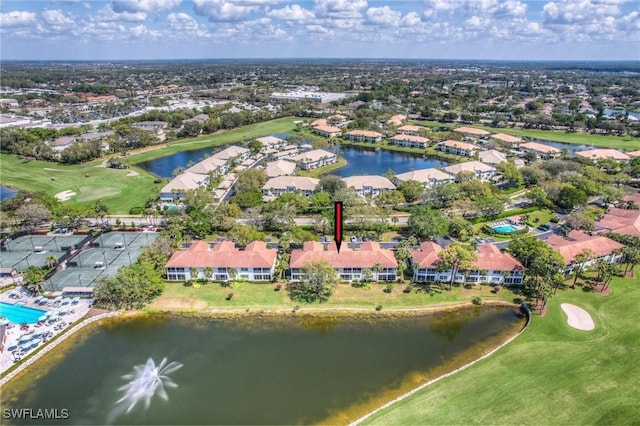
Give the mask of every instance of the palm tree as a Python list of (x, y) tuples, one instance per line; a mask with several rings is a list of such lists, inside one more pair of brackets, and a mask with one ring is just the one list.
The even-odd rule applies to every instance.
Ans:
[(383, 271), (384, 267), (379, 263), (376, 263), (372, 269), (374, 273), (375, 271), (375, 280), (378, 281), (379, 281), (379, 274)]
[(232, 267), (227, 269), (227, 273), (228, 277), (230, 280), (234, 280), (236, 278), (237, 274), (237, 269)]
[(48, 269), (49, 269), (53, 268), (56, 264), (58, 260), (56, 256), (52, 255), (50, 255), (45, 258), (45, 264)]
[(581, 274), (585, 266), (585, 264), (595, 256), (595, 252), (589, 248), (585, 248), (575, 256), (575, 260), (577, 263), (577, 267), (575, 270), (575, 277), (571, 289), (575, 288), (577, 281)]
[(367, 268), (363, 270), (362, 276), (362, 280), (365, 281), (371, 281), (374, 275), (372, 269)]
[(193, 267), (191, 268), (190, 269), (190, 273), (191, 279), (194, 279), (198, 278), (198, 268)]
[(205, 278), (210, 279), (213, 277), (213, 268), (211, 267), (206, 267), (205, 266), (204, 271)]

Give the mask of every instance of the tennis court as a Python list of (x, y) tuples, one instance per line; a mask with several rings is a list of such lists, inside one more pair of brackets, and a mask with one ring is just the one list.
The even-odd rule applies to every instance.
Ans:
[(81, 242), (88, 236), (84, 235), (57, 236), (49, 235), (27, 235), (15, 239), (5, 244), (8, 252), (64, 252), (70, 249), (76, 249)]
[(45, 285), (47, 290), (56, 291), (61, 291), (63, 287), (92, 287), (99, 276), (114, 276), (120, 267), (135, 263), (143, 249), (147, 247), (147, 241), (151, 244), (159, 234), (146, 232), (141, 233), (129, 232), (111, 232), (100, 236), (93, 241), (92, 248), (83, 251), (67, 261), (67, 269), (58, 272), (49, 279)]

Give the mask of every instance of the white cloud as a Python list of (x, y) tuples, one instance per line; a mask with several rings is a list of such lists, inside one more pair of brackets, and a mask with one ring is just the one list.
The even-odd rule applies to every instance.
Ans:
[(74, 19), (64, 14), (63, 10), (57, 9), (52, 10), (44, 10), (41, 14), (42, 19), (39, 25), (39, 30), (44, 33), (50, 33), (61, 34), (72, 31), (76, 27)]
[(28, 26), (36, 22), (36, 14), (32, 12), (22, 11), (11, 11), (13, 12), (0, 13), (0, 28), (6, 28)]
[(117, 21), (134, 22), (141, 22), (147, 20), (147, 13), (139, 11), (137, 12), (129, 12), (125, 11), (118, 13), (113, 10), (111, 5), (107, 5), (99, 11), (96, 17), (98, 21), (109, 22)]
[(113, 0), (112, 7), (116, 13), (129, 12), (136, 12), (155, 13), (172, 9), (179, 5), (183, 0)]
[(313, 12), (298, 5), (295, 4), (290, 6), (288, 5), (283, 8), (271, 10), (267, 12), (267, 16), (276, 19), (290, 21), (308, 21), (312, 20), (315, 16)]
[(244, 19), (251, 13), (258, 10), (259, 6), (253, 3), (240, 3), (224, 0), (194, 0), (194, 9), (196, 14), (207, 17), (212, 21), (238, 21)]
[(410, 12), (402, 18), (401, 23), (403, 26), (407, 26), (411, 27), (419, 25), (422, 23), (420, 16), (415, 12)]
[(343, 19), (360, 19), (362, 16), (362, 12), (367, 6), (367, 0), (317, 0), (314, 9), (316, 17), (320, 18)]
[(189, 15), (185, 13), (172, 13), (167, 16), (167, 22), (169, 23), (169, 27), (173, 30), (180, 31), (196, 31), (198, 28), (198, 23)]
[(395, 27), (399, 25), (401, 20), (401, 12), (393, 10), (387, 6), (381, 7), (373, 7), (368, 9), (366, 13), (368, 21), (371, 23), (384, 26), (393, 26)]
[(562, 0), (557, 2), (549, 2), (543, 6), (542, 13), (545, 22), (551, 24), (574, 24), (591, 22), (605, 16), (616, 15), (620, 14), (619, 2), (608, 0)]

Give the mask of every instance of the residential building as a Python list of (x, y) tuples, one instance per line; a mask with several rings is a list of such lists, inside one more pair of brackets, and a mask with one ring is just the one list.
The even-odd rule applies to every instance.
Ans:
[(599, 232), (612, 232), (640, 237), (640, 210), (626, 209), (622, 209), (614, 207), (610, 207), (605, 215), (600, 220), (595, 223), (595, 229)]
[(232, 241), (225, 241), (218, 243), (212, 248), (209, 243), (202, 241), (195, 241), (189, 248), (175, 252), (166, 264), (167, 279), (171, 281), (182, 281), (199, 278), (204, 278), (222, 281), (226, 281), (238, 278), (253, 281), (269, 281), (273, 279), (276, 264), (277, 250), (266, 248), (266, 243), (261, 241), (254, 241), (248, 244), (244, 250), (237, 249)]
[(391, 118), (387, 120), (387, 124), (390, 125), (395, 126), (397, 127), (402, 126), (403, 122), (406, 120), (407, 116), (402, 114), (396, 114), (391, 117)]
[(481, 148), (475, 145), (469, 143), (458, 141), (450, 140), (446, 140), (437, 144), (437, 149), (439, 150), (448, 153), (461, 156), (472, 157), (476, 151), (482, 150)]
[(506, 154), (496, 150), (488, 150), (479, 152), (478, 156), (478, 160), (483, 163), (488, 164), (492, 166), (496, 166), (502, 162), (506, 162), (507, 158)]
[(345, 138), (352, 141), (362, 142), (375, 143), (379, 142), (383, 139), (384, 135), (378, 132), (365, 130), (353, 130), (345, 133)]
[(461, 163), (449, 166), (444, 168), (444, 171), (452, 175), (456, 176), (460, 173), (465, 172), (472, 172), (475, 174), (476, 178), (481, 180), (486, 181), (490, 179), (495, 176), (496, 172), (495, 168), (489, 165), (483, 163), (479, 161), (469, 161), (467, 162)]
[(602, 235), (591, 236), (580, 231), (574, 230), (569, 233), (567, 238), (554, 234), (549, 237), (546, 241), (548, 245), (561, 254), (566, 264), (565, 273), (569, 273), (581, 264), (576, 261), (576, 256), (586, 250), (591, 250), (593, 257), (583, 264), (586, 267), (592, 267), (596, 261), (601, 260), (611, 263), (620, 262), (623, 256), (618, 250), (625, 246), (609, 238)]
[(273, 136), (267, 136), (254, 139), (262, 144), (262, 151), (270, 149), (277, 149), (282, 146), (286, 145), (287, 143), (286, 141), (280, 138)]
[(291, 157), (292, 160), (298, 163), (299, 167), (303, 170), (308, 170), (313, 169), (327, 165), (335, 163), (337, 161), (337, 157), (334, 153), (324, 150), (318, 149), (316, 150), (308, 151)]
[(395, 145), (416, 148), (426, 148), (429, 144), (429, 139), (424, 137), (406, 134), (398, 134), (388, 139), (390, 143)]
[(207, 175), (211, 173), (215, 176), (221, 175), (227, 172), (229, 166), (228, 161), (217, 158), (212, 156), (207, 158), (203, 160), (191, 167), (186, 170), (186, 172)]
[(522, 143), (522, 139), (518, 137), (506, 134), (498, 133), (499, 134), (494, 134), (490, 136), (490, 138), (500, 142), (508, 144), (515, 145)]
[[(499, 248), (491, 244), (483, 244), (478, 247), (476, 255), (477, 259), (473, 269), (457, 271), (454, 282), (518, 285), (522, 283), (524, 276), (524, 266), (510, 254), (501, 252)], [(438, 254), (443, 250), (440, 245), (434, 242), (429, 241), (420, 243), (420, 249), (412, 251), (411, 260), (414, 272), (413, 278), (414, 282), (451, 282), (453, 270), (439, 270), (438, 264), (440, 259)]]
[(230, 160), (239, 159), (245, 161), (250, 155), (250, 150), (246, 148), (238, 146), (232, 145), (213, 155), (211, 157), (223, 160)]
[(425, 129), (425, 128), (421, 126), (411, 125), (405, 125), (397, 128), (398, 133), (401, 134), (415, 136), (420, 136), (421, 134)]
[(621, 162), (626, 162), (630, 161), (631, 157), (629, 155), (614, 149), (594, 149), (579, 151), (575, 153), (578, 157), (587, 158), (595, 162), (597, 162), (603, 159), (610, 159)]
[(190, 122), (196, 122), (202, 124), (209, 119), (209, 115), (207, 114), (199, 114), (190, 119), (184, 120), (183, 123)]
[(485, 138), (489, 136), (490, 132), (480, 129), (469, 127), (460, 127), (453, 130), (456, 132), (464, 135), (464, 136), (472, 139), (477, 140), (481, 138)]
[(376, 197), (382, 193), (396, 189), (396, 186), (387, 178), (383, 176), (373, 175), (364, 175), (362, 176), (351, 176), (343, 179), (347, 187), (353, 187), (358, 195)]
[(344, 243), (338, 253), (335, 243), (330, 243), (326, 248), (319, 242), (310, 241), (304, 243), (303, 249), (292, 250), (290, 261), (290, 279), (295, 281), (303, 279), (303, 269), (306, 264), (311, 261), (325, 260), (335, 269), (337, 277), (342, 280), (349, 281), (367, 279), (367, 271), (371, 273), (370, 280), (393, 281), (397, 279), (397, 262), (391, 250), (382, 249), (378, 242), (369, 241), (362, 244), (358, 250), (351, 249)]
[(140, 129), (144, 131), (151, 136), (156, 138), (159, 141), (164, 141), (166, 138), (166, 129), (168, 129), (169, 125), (167, 122), (161, 121), (141, 121), (143, 122), (134, 123), (133, 126)]
[(518, 148), (521, 153), (525, 154), (531, 152), (535, 153), (539, 158), (546, 159), (553, 158), (557, 157), (561, 155), (561, 150), (557, 148), (539, 143), (533, 142), (521, 143)]
[(320, 124), (312, 127), (313, 132), (321, 136), (329, 138), (340, 136), (342, 133), (341, 129), (337, 127), (331, 126), (327, 124)]
[(196, 189), (202, 186), (206, 186), (209, 181), (208, 175), (186, 172), (177, 176), (160, 190), (159, 197), (161, 201), (172, 202), (183, 197), (183, 196), (186, 191)]
[(270, 178), (279, 176), (292, 175), (294, 174), (296, 167), (296, 163), (284, 160), (277, 160), (266, 164), (265, 171), (268, 177)]
[(313, 194), (318, 186), (320, 180), (314, 178), (298, 176), (278, 176), (268, 180), (263, 187), (263, 195), (266, 199), (279, 196), (285, 193), (298, 193), (305, 196), (309, 196)]
[(412, 171), (396, 175), (395, 180), (396, 185), (411, 180), (420, 182), (426, 189), (437, 184), (446, 183), (450, 183), (455, 181), (455, 176), (435, 168), (428, 168), (426, 169), (414, 170)]

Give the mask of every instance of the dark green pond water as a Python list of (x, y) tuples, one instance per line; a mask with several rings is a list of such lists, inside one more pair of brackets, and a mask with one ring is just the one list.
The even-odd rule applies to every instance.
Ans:
[[(152, 316), (113, 320), (94, 326), (52, 352), (2, 389), (2, 409), (33, 408), (68, 409), (69, 418), (64, 420), (36, 419), (8, 421), (15, 424), (310, 424), (340, 418), (340, 413), (349, 412), (352, 418), (417, 385), (416, 380), (454, 368), (496, 345), (518, 331), (523, 323), (517, 312), (509, 308), (484, 307), (420, 317), (357, 319), (291, 318), (230, 320)], [(177, 387), (166, 387), (167, 401), (155, 395), (147, 409), (142, 401), (128, 413), (116, 403), (123, 393), (119, 388), (131, 381), (122, 377), (151, 357), (157, 365), (164, 357), (184, 365), (168, 375)]]

